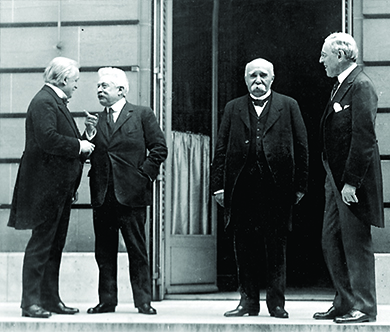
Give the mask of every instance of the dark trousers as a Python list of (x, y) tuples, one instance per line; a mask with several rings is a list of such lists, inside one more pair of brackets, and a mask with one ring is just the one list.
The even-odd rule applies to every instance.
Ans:
[(325, 184), (325, 206), (324, 221), (322, 235), (322, 244), (325, 260), (333, 282), (336, 291), (333, 306), (342, 312), (347, 312), (351, 309), (356, 309), (370, 315), (376, 316), (377, 312), (375, 280), (375, 260), (373, 252), (371, 233), (371, 226), (355, 217), (346, 204), (342, 202), (341, 195), (337, 189), (332, 178), (328, 173)]
[(118, 250), (119, 231), (120, 229), (127, 249), (129, 263), (130, 278), (133, 294), (135, 307), (151, 302), (151, 282), (148, 258), (146, 247), (145, 233), (146, 207), (132, 208), (120, 204), (115, 197), (113, 187), (109, 186), (104, 203), (101, 207), (94, 208), (93, 213), (95, 237), (95, 256), (99, 270), (99, 302), (117, 305), (118, 301), (117, 294), (117, 260)]
[(68, 229), (71, 207), (72, 195), (69, 195), (64, 202), (59, 202), (59, 207), (55, 216), (51, 219), (44, 222), (32, 230), (32, 234), (25, 251), (22, 276), (23, 283), (22, 288), (22, 300), (21, 307), (26, 308), (34, 304), (45, 306), (45, 304), (54, 304), (60, 302), (59, 287), (59, 272), (62, 254), (66, 239)]
[[(240, 304), (259, 311), (260, 291), (260, 275), (266, 273), (267, 289), (266, 301), (269, 312), (277, 306), (284, 308), (285, 303), (286, 273), (286, 260), (287, 222), (279, 219), (289, 215), (289, 212), (280, 213), (280, 209), (290, 210), (290, 201), (279, 204), (279, 200), (275, 201), (273, 186), (271, 179), (262, 177), (259, 172), (245, 174), (240, 177), (233, 200), (232, 213), (234, 232), (234, 245), (238, 275), (238, 279), (241, 298)], [(263, 249), (261, 244), (265, 245), (266, 266), (261, 265)]]

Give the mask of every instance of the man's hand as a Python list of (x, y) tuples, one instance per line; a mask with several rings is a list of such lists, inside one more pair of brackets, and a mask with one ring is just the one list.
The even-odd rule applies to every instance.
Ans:
[(79, 195), (77, 191), (76, 191), (73, 197), (72, 198), (72, 204), (75, 204), (78, 200)]
[(224, 192), (219, 192), (221, 193), (217, 193), (215, 196), (215, 199), (218, 204), (223, 207), (224, 207)]
[(343, 202), (348, 205), (349, 205), (352, 203), (358, 203), (358, 199), (356, 195), (356, 187), (353, 186), (346, 183), (343, 188), (341, 192)]
[(80, 143), (81, 153), (87, 153), (88, 155), (89, 156), (94, 150), (95, 145), (90, 142), (86, 140), (80, 140)]
[(84, 112), (86, 116), (85, 124), (88, 135), (92, 135), (95, 129), (98, 122), (98, 114), (94, 115), (89, 113), (88, 111), (84, 110)]
[(296, 192), (296, 195), (295, 204), (298, 204), (302, 198), (303, 198), (305, 194), (301, 192)]

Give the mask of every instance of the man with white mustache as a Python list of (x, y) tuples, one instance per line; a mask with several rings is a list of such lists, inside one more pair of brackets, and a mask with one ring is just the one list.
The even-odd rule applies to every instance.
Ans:
[(236, 309), (226, 312), (225, 317), (250, 316), (258, 315), (260, 308), (260, 297), (259, 275), (263, 270), (259, 263), (261, 259), (261, 245), (264, 241), (267, 260), (267, 304), (269, 315), (278, 318), (289, 318), (285, 307), (286, 267), (286, 240), (288, 232), (291, 228), (291, 214), (292, 206), (300, 201), (307, 189), (308, 169), (308, 151), (306, 130), (298, 104), (294, 99), (270, 90), (274, 79), (273, 63), (260, 58), (247, 63), (245, 70), (245, 80), (249, 94), (231, 101), (226, 105), (217, 140), (216, 149), (211, 171), (211, 186), (217, 202), (224, 208), (226, 230), (233, 233), (241, 301)]

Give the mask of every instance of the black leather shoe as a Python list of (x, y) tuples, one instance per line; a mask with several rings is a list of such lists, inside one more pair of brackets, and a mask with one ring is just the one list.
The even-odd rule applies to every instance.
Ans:
[(319, 320), (334, 320), (336, 317), (341, 316), (344, 314), (340, 312), (333, 306), (326, 312), (318, 312), (313, 315), (313, 318)]
[(104, 313), (115, 312), (115, 309), (116, 305), (104, 303), (100, 303), (94, 307), (88, 309), (87, 312), (89, 314), (95, 314)]
[(257, 316), (259, 312), (259, 310), (248, 308), (245, 307), (241, 305), (238, 305), (236, 309), (229, 311), (225, 312), (224, 315), (226, 317), (240, 317), (248, 314), (250, 316)]
[(140, 306), (136, 308), (138, 308), (138, 312), (144, 314), (149, 315), (153, 315), (157, 314), (156, 308), (155, 310), (150, 304), (146, 303), (145, 303)]
[(59, 314), (66, 314), (70, 315), (75, 314), (79, 312), (79, 309), (75, 308), (68, 307), (61, 301), (55, 304), (45, 304), (44, 307), (47, 310), (54, 313)]
[(279, 306), (277, 306), (270, 312), (270, 316), (272, 317), (279, 318), (289, 318), (289, 314), (288, 313), (285, 309)]
[(375, 316), (371, 316), (362, 312), (358, 310), (352, 309), (346, 314), (340, 317), (336, 317), (334, 320), (335, 323), (343, 324), (358, 323), (370, 322), (374, 322), (376, 321), (376, 317)]
[(22, 315), (23, 317), (42, 318), (49, 318), (51, 315), (52, 314), (48, 311), (47, 311), (40, 306), (35, 304), (23, 309), (22, 310)]

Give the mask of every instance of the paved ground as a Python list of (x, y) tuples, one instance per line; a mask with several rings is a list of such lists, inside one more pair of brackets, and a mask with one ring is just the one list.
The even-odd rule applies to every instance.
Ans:
[[(352, 332), (368, 331), (373, 332), (390, 332), (390, 305), (379, 305), (377, 319), (375, 323), (344, 325), (335, 324), (331, 321), (318, 321), (311, 318), (316, 311), (326, 311), (332, 305), (333, 291), (329, 290), (308, 289), (295, 291), (290, 289), (286, 294), (286, 309), (290, 314), (290, 319), (278, 319), (269, 316), (265, 302), (261, 301), (261, 310), (259, 316), (253, 317), (225, 318), (223, 313), (236, 307), (239, 299), (238, 293), (191, 294), (187, 295), (168, 295), (164, 301), (151, 303), (159, 313), (154, 316), (140, 315), (131, 303), (119, 304), (115, 313), (91, 315), (86, 313), (87, 309), (97, 303), (65, 303), (70, 306), (74, 306), (80, 309), (80, 313), (70, 316), (53, 314), (49, 319), (37, 319), (22, 317), (19, 303), (0, 303), (0, 331), (11, 332), (37, 331), (42, 332), (122, 332), (126, 331), (147, 332), (163, 331), (172, 332), (248, 332), (258, 331), (279, 332), (331, 332), (335, 331)], [(265, 294), (261, 293), (261, 298), (265, 299)]]
[[(80, 313), (70, 316), (53, 314), (49, 319), (37, 319), (21, 317), (19, 303), (0, 303), (0, 326), (9, 331), (20, 331), (11, 327), (20, 324), (40, 323), (39, 324), (53, 323), (57, 325), (71, 323), (81, 324), (90, 323), (95, 324), (99, 323), (110, 324), (136, 324), (139, 331), (142, 324), (173, 325), (197, 325), (208, 326), (212, 325), (227, 326), (245, 325), (258, 326), (271, 326), (275, 329), (278, 325), (283, 326), (290, 325), (290, 331), (299, 326), (310, 326), (311, 331), (323, 330), (327, 325), (326, 330), (333, 326), (332, 330), (339, 330), (340, 326), (330, 321), (317, 321), (311, 318), (315, 311), (326, 311), (332, 303), (325, 301), (287, 301), (286, 308), (290, 315), (290, 319), (277, 319), (269, 316), (264, 302), (261, 302), (261, 311), (259, 316), (255, 317), (225, 318), (222, 313), (235, 308), (237, 301), (225, 300), (163, 300), (165, 301), (152, 303), (159, 313), (155, 316), (149, 316), (138, 314), (132, 304), (119, 304), (115, 313), (92, 315), (85, 313), (90, 304), (81, 304), (67, 303), (80, 309)], [(377, 322), (362, 325), (370, 325), (387, 329), (383, 331), (390, 330), (390, 305), (380, 305)], [(313, 329), (316, 325), (319, 329)], [(82, 331), (76, 329), (71, 331)]]

